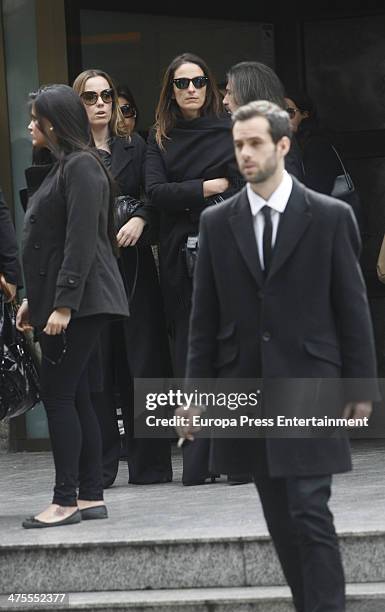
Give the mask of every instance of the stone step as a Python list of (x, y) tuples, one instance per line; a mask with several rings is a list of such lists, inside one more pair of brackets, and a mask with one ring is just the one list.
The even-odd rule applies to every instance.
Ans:
[[(294, 612), (289, 592), (286, 587), (205, 588), (172, 590), (135, 591), (112, 591), (81, 593), (69, 593), (69, 597), (63, 605), (28, 604), (24, 605), (10, 604), (6, 597), (0, 597), (0, 610), (11, 610), (15, 612), (28, 609), (29, 611), (54, 609), (58, 611), (65, 610), (76, 612), (86, 610), (116, 612), (270, 612)], [(369, 584), (347, 584), (347, 612), (382, 612), (385, 608), (385, 583), (373, 583)]]
[[(79, 525), (65, 527), (67, 540), (63, 543), (39, 543), (0, 545), (0, 593), (18, 593), (121, 591), (230, 587), (274, 586), (285, 584), (271, 541), (267, 536), (231, 537), (176, 539), (101, 541), (86, 542), (76, 541), (76, 532), (80, 537)], [(385, 532), (339, 534), (347, 582), (354, 583), (385, 582)]]

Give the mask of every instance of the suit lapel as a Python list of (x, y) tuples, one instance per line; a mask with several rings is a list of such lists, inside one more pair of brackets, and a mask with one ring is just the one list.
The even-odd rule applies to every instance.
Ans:
[(118, 178), (121, 172), (125, 169), (128, 164), (132, 162), (133, 156), (133, 151), (134, 147), (128, 139), (116, 137), (113, 142), (112, 149), (111, 168), (111, 172), (115, 179), (119, 179)]
[(274, 247), (273, 256), (268, 276), (268, 279), (276, 273), (292, 253), (309, 224), (312, 216), (307, 202), (304, 187), (293, 177), (293, 188), (284, 213), (280, 220), (276, 242)]
[(233, 211), (229, 217), (229, 222), (238, 247), (250, 272), (258, 285), (262, 286), (264, 282), (264, 278), (260, 263), (257, 245), (254, 231), (253, 220), (247, 195), (246, 187), (244, 187), (240, 193), (233, 206)]

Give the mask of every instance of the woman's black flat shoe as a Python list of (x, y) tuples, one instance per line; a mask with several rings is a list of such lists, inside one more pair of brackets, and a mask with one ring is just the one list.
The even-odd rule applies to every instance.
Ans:
[(105, 505), (95, 506), (83, 509), (80, 510), (81, 518), (83, 520), (105, 519), (108, 518), (108, 514), (107, 509)]
[[(221, 478), (220, 477), (219, 473), (215, 475), (210, 475), (203, 479), (187, 481), (183, 481), (182, 484), (185, 486), (195, 486), (207, 484), (213, 484), (215, 483), (217, 478)], [(210, 481), (207, 480), (210, 479)]]
[(80, 511), (76, 510), (73, 514), (59, 521), (54, 522), (50, 523), (42, 521), (33, 517), (29, 517), (23, 521), (22, 525), (25, 529), (44, 528), (61, 526), (66, 525), (76, 524), (81, 522), (82, 518)]

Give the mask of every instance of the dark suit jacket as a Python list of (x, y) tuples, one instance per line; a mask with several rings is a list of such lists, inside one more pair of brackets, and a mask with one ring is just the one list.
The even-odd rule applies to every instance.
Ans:
[(73, 317), (107, 314), (122, 316), (129, 315), (126, 295), (107, 231), (109, 196), (109, 185), (105, 172), (96, 159), (89, 153), (72, 153), (65, 158), (62, 173), (57, 162), (37, 190), (30, 198), (24, 224), (23, 249), (23, 261), (31, 324), (37, 327), (44, 325), (53, 310), (60, 307), (71, 308)]
[[(246, 188), (229, 200), (206, 211), (202, 215), (200, 231), (200, 248), (195, 279), (187, 372), (187, 378), (321, 378), (375, 378), (376, 372), (373, 337), (365, 289), (358, 261), (360, 242), (357, 226), (349, 207), (341, 202), (309, 190), (293, 178), (293, 189), (280, 223), (269, 275), (265, 281), (260, 267), (251, 213)], [(345, 439), (334, 437), (329, 439), (267, 440), (268, 468), (272, 476), (322, 474), (347, 470), (350, 466), (348, 444)], [(253, 456), (244, 450), (247, 445), (225, 440), (214, 440), (214, 471), (247, 471)], [(344, 401), (378, 399), (377, 383), (369, 379), (363, 389), (353, 382), (346, 384)]]
[(9, 210), (5, 202), (2, 192), (0, 188), (0, 273), (4, 274), (6, 281), (16, 285), (20, 284), (21, 279), (19, 262), (18, 259), (18, 249), (15, 231), (11, 218)]

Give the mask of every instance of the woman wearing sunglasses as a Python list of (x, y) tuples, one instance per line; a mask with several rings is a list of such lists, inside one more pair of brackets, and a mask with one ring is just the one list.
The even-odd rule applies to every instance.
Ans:
[(97, 150), (115, 180), (118, 194), (133, 197), (140, 202), (130, 218), (117, 233), (117, 239), (120, 250), (119, 264), (130, 305), (130, 318), (123, 323), (114, 323), (104, 330), (101, 344), (104, 375), (104, 393), (93, 394), (103, 433), (104, 451), (104, 484), (109, 487), (114, 481), (118, 471), (120, 452), (120, 439), (116, 416), (114, 386), (118, 388), (128, 446), (126, 450), (128, 460), (129, 482), (135, 484), (146, 484), (167, 482), (172, 479), (170, 444), (168, 440), (138, 439), (133, 438), (133, 378), (170, 377), (171, 370), (168, 341), (159, 282), (151, 246), (150, 226), (155, 226), (157, 214), (150, 202), (139, 201), (144, 191), (144, 166), (146, 147), (144, 140), (135, 132), (129, 134), (118, 101), (118, 96), (111, 77), (103, 71), (91, 69), (83, 72), (74, 80), (73, 88), (80, 96), (86, 110)]
[(131, 91), (127, 86), (123, 85), (119, 85), (117, 88), (118, 101), (121, 112), (124, 118), (124, 122), (126, 126), (128, 132), (130, 135), (134, 131), (139, 120), (139, 115), (134, 97)]
[[(197, 250), (199, 218), (202, 211), (208, 206), (229, 196), (242, 185), (235, 163), (231, 131), (231, 119), (223, 113), (222, 99), (210, 70), (202, 59), (190, 53), (185, 53), (172, 61), (165, 73), (156, 113), (155, 127), (149, 139), (146, 168), (146, 188), (152, 202), (161, 213), (160, 236), (160, 262), (161, 280), (172, 343), (175, 376), (184, 378), (187, 353), (188, 328), (191, 305), (193, 268)], [(184, 444), (184, 467), (182, 480), (184, 484), (203, 484), (208, 476), (208, 440), (199, 440)]]
[(50, 85), (31, 95), (32, 103), (30, 129), (34, 147), (47, 147), (56, 159), (53, 167), (30, 197), (24, 223), (23, 259), (27, 299), (18, 310), (17, 325), (21, 331), (34, 327), (42, 349), (41, 380), (41, 395), (47, 414), (56, 472), (56, 481), (52, 504), (41, 513), (24, 521), (24, 528), (41, 528), (78, 523), (82, 519), (98, 519), (108, 517), (103, 500), (102, 464), (102, 444), (98, 421), (91, 402), (89, 380), (89, 360), (102, 328), (110, 318), (128, 316), (128, 304), (116, 259), (116, 240), (113, 229), (112, 192), (110, 179), (101, 161), (89, 146), (91, 138), (86, 112), (78, 96), (67, 85)]

